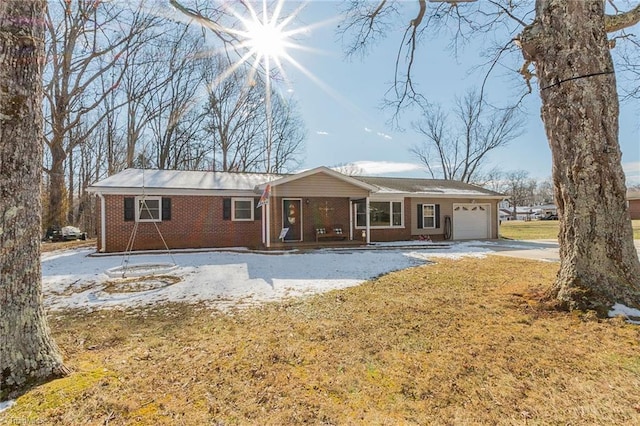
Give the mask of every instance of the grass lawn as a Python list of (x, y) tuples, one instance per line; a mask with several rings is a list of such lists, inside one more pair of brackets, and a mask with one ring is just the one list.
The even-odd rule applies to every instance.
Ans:
[(50, 318), (51, 328), (73, 374), (34, 389), (20, 398), (16, 406), (0, 414), (0, 424), (118, 425), (301, 424), (343, 425), (456, 424), (639, 424), (640, 414), (640, 329), (619, 319), (598, 320), (589, 315), (561, 313), (545, 309), (537, 301), (557, 272), (558, 264), (490, 256), (484, 259), (447, 260), (386, 275), (357, 287), (223, 315), (200, 306), (166, 305), (142, 310), (57, 313)]
[[(533, 221), (503, 221), (500, 226), (500, 237), (505, 238), (518, 240), (541, 239), (557, 239), (559, 223), (558, 221), (549, 221), (535, 220)], [(634, 239), (640, 239), (640, 220), (632, 220)]]

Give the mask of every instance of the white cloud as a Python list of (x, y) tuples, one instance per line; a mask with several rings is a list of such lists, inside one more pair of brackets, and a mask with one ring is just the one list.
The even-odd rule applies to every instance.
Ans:
[(329, 135), (329, 133), (325, 131), (316, 131), (316, 134), (321, 135)]
[(350, 163), (350, 164), (363, 171), (363, 175), (381, 175), (397, 173), (401, 173), (424, 170), (421, 164), (414, 163), (392, 162), (388, 161), (358, 161)]
[(626, 178), (626, 182), (627, 186), (636, 185), (640, 184), (640, 161), (636, 162), (630, 162), (622, 164), (623, 168)]
[(391, 136), (382, 132), (377, 132), (377, 135), (383, 137), (383, 138), (391, 140), (392, 138)]
[(365, 127), (364, 130), (366, 132), (370, 133), (373, 131), (369, 128)]

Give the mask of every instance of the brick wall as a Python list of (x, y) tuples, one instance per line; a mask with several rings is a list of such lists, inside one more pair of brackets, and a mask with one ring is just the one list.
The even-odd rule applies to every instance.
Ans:
[[(139, 221), (133, 244), (133, 250), (165, 249), (160, 233), (170, 248), (250, 247), (257, 247), (261, 245), (261, 216), (257, 213), (254, 221), (241, 221), (223, 220), (223, 197), (203, 196), (170, 196), (171, 200), (171, 219), (152, 223)], [(133, 232), (136, 221), (124, 221), (124, 196), (106, 195), (106, 252), (117, 252), (125, 250)], [(99, 232), (98, 247), (102, 247), (101, 237)]]
[(629, 205), (628, 209), (631, 219), (640, 219), (640, 199), (636, 200), (629, 200)]

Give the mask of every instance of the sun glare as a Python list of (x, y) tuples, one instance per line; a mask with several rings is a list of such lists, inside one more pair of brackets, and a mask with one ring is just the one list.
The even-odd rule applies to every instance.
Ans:
[(249, 21), (245, 23), (247, 27), (247, 47), (258, 55), (267, 58), (277, 59), (283, 57), (286, 53), (286, 49), (288, 42), (286, 34), (279, 28), (272, 23), (268, 22), (266, 23), (258, 21)]
[[(293, 49), (320, 53), (324, 52), (308, 47), (295, 41), (296, 36), (310, 33), (312, 29), (321, 27), (337, 20), (337, 17), (307, 25), (297, 26), (294, 21), (310, 0), (292, 2), (285, 7), (286, 0), (243, 0), (239, 2), (223, 2), (227, 11), (236, 18), (240, 26), (226, 27), (212, 20), (203, 17), (183, 6), (176, 0), (169, 0), (170, 4), (188, 16), (192, 17), (204, 27), (218, 33), (226, 34), (233, 37), (233, 50), (240, 56), (210, 84), (215, 86), (230, 76), (244, 64), (251, 65), (252, 71), (247, 78), (247, 87), (255, 87), (256, 75), (264, 77), (268, 151), (267, 170), (270, 171), (270, 148), (272, 136), (272, 107), (271, 103), (272, 79), (276, 78), (279, 83), (290, 83), (282, 63), (287, 63), (297, 69), (328, 93), (339, 99), (339, 94), (323, 83), (308, 69), (292, 57), (289, 51)], [(219, 53), (228, 54), (227, 45)], [(294, 10), (288, 10), (291, 4), (297, 5)]]

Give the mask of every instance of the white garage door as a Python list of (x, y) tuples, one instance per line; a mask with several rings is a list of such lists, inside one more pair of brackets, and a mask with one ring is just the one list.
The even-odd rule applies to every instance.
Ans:
[(459, 240), (464, 239), (483, 239), (490, 238), (490, 204), (453, 204), (453, 239)]

